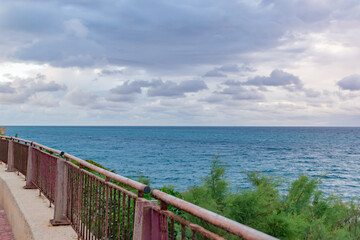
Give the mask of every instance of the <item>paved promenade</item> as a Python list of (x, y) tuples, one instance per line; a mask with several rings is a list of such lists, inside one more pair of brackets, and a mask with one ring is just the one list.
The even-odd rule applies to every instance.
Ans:
[(10, 227), (7, 221), (5, 212), (1, 205), (0, 206), (0, 240), (14, 240), (14, 238)]

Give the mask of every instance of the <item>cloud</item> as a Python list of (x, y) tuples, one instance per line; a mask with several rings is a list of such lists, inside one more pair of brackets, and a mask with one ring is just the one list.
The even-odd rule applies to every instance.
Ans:
[(14, 93), (15, 91), (15, 90), (12, 86), (11, 88), (11, 83), (7, 82), (8, 83), (4, 83), (0, 84), (0, 93)]
[(229, 95), (235, 100), (262, 100), (264, 99), (264, 95), (254, 89), (249, 89), (245, 88), (242, 86), (233, 86), (226, 88), (222, 91), (218, 93)]
[(104, 61), (103, 51), (103, 47), (93, 40), (76, 38), (72, 38), (67, 36), (55, 36), (51, 38), (46, 38), (36, 42), (30, 46), (22, 46), (14, 53), (13, 57), (26, 61), (34, 61), (38, 63), (48, 63), (57, 67), (69, 67), (73, 66), (82, 67), (88, 67), (93, 66), (100, 62)]
[(72, 91), (68, 92), (66, 96), (65, 97), (69, 102), (75, 105), (83, 108), (94, 109), (102, 109), (106, 107), (106, 105), (99, 96), (93, 93), (85, 91), (78, 89), (73, 89)]
[(111, 70), (107, 69), (103, 69), (98, 75), (101, 76), (110, 76), (120, 74), (124, 73), (123, 72), (122, 70), (116, 70), (118, 69)]
[[(0, 85), (0, 104), (20, 104), (28, 102), (31, 97), (34, 101), (29, 102), (36, 102), (35, 99), (38, 98), (37, 93), (63, 91), (67, 89), (66, 85), (60, 85), (54, 81), (46, 82), (46, 78), (43, 74), (38, 74), (32, 78), (23, 78), (15, 76), (8, 74), (6, 74), (3, 76), (12, 81)], [(44, 107), (46, 104), (44, 102)]]
[(54, 81), (46, 82), (39, 80), (32, 84), (32, 89), (36, 92), (50, 92), (63, 91), (67, 89), (66, 85), (61, 85), (57, 83)]
[(204, 81), (200, 80), (190, 80), (186, 81), (183, 81), (178, 84), (174, 82), (170, 81), (160, 81), (158, 85), (153, 86), (148, 89), (147, 94), (149, 97), (155, 97), (159, 96), (168, 97), (184, 97), (186, 92), (187, 93), (198, 92), (202, 90), (208, 89), (208, 88)]
[(320, 96), (321, 94), (320, 92), (312, 89), (304, 89), (304, 91), (307, 97), (314, 98), (316, 98)]
[(229, 65), (224, 65), (216, 69), (223, 72), (230, 72), (234, 73), (239, 72), (254, 72), (255, 70), (255, 69), (245, 64), (239, 67), (239, 65), (235, 64), (227, 64)]
[(360, 75), (356, 74), (345, 77), (336, 83), (341, 89), (345, 90), (356, 91), (360, 90)]
[(283, 44), (282, 37), (286, 34), (306, 29), (307, 31), (324, 29), (339, 18), (344, 18), (345, 13), (356, 8), (356, 1), (348, 3), (337, 1), (329, 5), (304, 1), (266, 1), (259, 2), (230, 0), (210, 2), (205, 0), (194, 2), (174, 1), (170, 2), (155, 0), (150, 3), (125, 0), (115, 3), (109, 0), (97, 0), (86, 3), (82, 1), (17, 1), (3, 0), (0, 18), (0, 30), (2, 34), (0, 41), (7, 40), (10, 34), (14, 41), (6, 41), (10, 48), (14, 48), (16, 54), (10, 54), (7, 58), (45, 63), (60, 67), (76, 66), (80, 67), (105, 64), (141, 66), (149, 69), (169, 67), (176, 68), (198, 64), (215, 64), (220, 65), (235, 59), (241, 54), (266, 51)]
[(51, 108), (58, 107), (59, 105), (59, 101), (58, 99), (54, 99), (51, 95), (48, 94), (44, 96), (38, 96), (32, 95), (34, 96), (29, 97), (29, 102), (33, 105), (39, 106), (42, 107)]
[(71, 19), (64, 22), (65, 31), (68, 35), (77, 37), (81, 38), (85, 38), (87, 36), (88, 32), (88, 30), (79, 19)]
[(220, 67), (217, 67), (203, 75), (203, 77), (226, 77), (228, 76), (224, 73), (229, 73), (246, 72), (253, 72), (256, 70), (246, 65), (242, 65), (240, 68), (238, 64), (227, 64), (229, 65), (224, 65)]
[(11, 93), (0, 93), (0, 104), (19, 104), (27, 102), (27, 101), (32, 94), (28, 89), (17, 89), (15, 92)]
[(157, 80), (149, 81), (136, 80), (131, 82), (129, 81), (124, 82), (123, 84), (114, 88), (110, 89), (106, 97), (107, 100), (115, 102), (131, 102), (135, 101), (136, 97), (136, 94), (141, 94), (142, 92), (142, 88), (160, 85), (161, 81)]
[(126, 94), (141, 93), (141, 88), (146, 87), (159, 85), (161, 83), (158, 83), (155, 81), (150, 82), (146, 81), (140, 81), (136, 80), (131, 82), (127, 81), (122, 84), (123, 85), (117, 86), (117, 87), (110, 90), (111, 93), (118, 94)]
[(278, 69), (274, 69), (271, 73), (269, 77), (261, 76), (257, 76), (248, 80), (244, 83), (245, 85), (260, 86), (281, 86), (289, 90), (298, 90), (303, 88), (303, 84), (302, 83), (298, 77), (294, 75), (283, 71)]
[(223, 73), (222, 72), (215, 69), (213, 70), (212, 70), (208, 72), (204, 75), (202, 76), (205, 77), (227, 77), (227, 75)]

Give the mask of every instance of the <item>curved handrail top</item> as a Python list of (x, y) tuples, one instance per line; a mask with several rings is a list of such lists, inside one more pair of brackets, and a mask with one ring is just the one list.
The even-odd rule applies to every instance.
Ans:
[(63, 153), (66, 158), (74, 161), (81, 165), (90, 169), (109, 178), (131, 187), (139, 191), (146, 193), (150, 193), (151, 189), (150, 187), (142, 183), (136, 181), (117, 174), (101, 168), (94, 165), (84, 160), (67, 153), (65, 153), (59, 150), (48, 147), (38, 143), (18, 138), (5, 136), (0, 136), (0, 138), (3, 138), (9, 140), (14, 140), (21, 141), (25, 143), (44, 149), (53, 153), (56, 153), (60, 155)]
[(238, 236), (250, 240), (273, 240), (278, 239), (271, 236), (242, 224), (210, 211), (188, 202), (168, 194), (154, 188), (151, 193), (153, 197), (177, 208), (193, 215), (212, 224)]

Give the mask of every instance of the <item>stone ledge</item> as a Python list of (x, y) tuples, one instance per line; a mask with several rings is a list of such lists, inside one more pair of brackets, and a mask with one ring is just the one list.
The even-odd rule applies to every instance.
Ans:
[(8, 221), (12, 229), (15, 239), (20, 240), (25, 240), (29, 239), (34, 240), (46, 240), (50, 239), (55, 240), (65, 240), (78, 239), (77, 235), (71, 226), (57, 226), (55, 227), (50, 224), (49, 220), (53, 218), (54, 212), (54, 208), (49, 206), (49, 201), (43, 196), (39, 197), (39, 190), (33, 189), (22, 189), (25, 184), (24, 177), (13, 172), (5, 172), (6, 166), (3, 162), (0, 166), (0, 203), (3, 207), (6, 213)]

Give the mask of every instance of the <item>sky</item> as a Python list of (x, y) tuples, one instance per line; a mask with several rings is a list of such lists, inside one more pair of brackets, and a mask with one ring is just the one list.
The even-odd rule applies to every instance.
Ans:
[(360, 126), (360, 1), (354, 0), (173, 0), (154, 0), (150, 1), (132, 0), (85, 0), (69, 1), (36, 0), (32, 1), (0, 0), (0, 125), (72, 125), (153, 126)]

